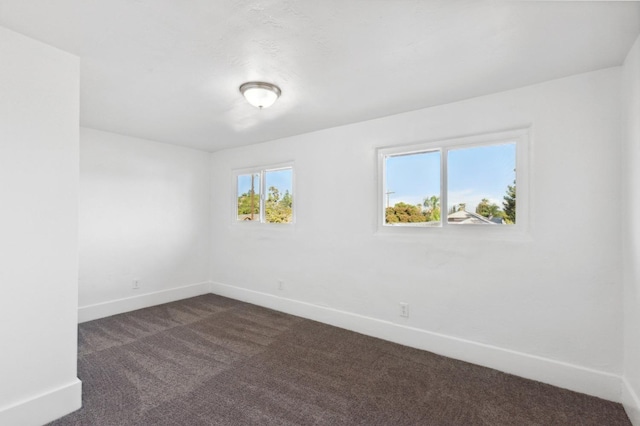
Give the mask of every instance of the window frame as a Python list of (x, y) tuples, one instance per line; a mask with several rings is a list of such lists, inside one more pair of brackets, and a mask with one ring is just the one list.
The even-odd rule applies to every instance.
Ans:
[[(232, 224), (243, 226), (271, 226), (278, 227), (294, 225), (296, 221), (295, 172), (294, 161), (280, 163), (232, 170), (233, 188), (234, 188), (233, 195)], [(280, 223), (266, 222), (265, 207), (267, 192), (265, 175), (269, 172), (284, 170), (291, 169), (291, 195), (293, 199), (291, 221), (284, 223)], [(260, 174), (260, 181), (259, 220), (238, 220), (238, 179), (240, 175)]]
[[(441, 232), (449, 233), (466, 232), (489, 232), (493, 234), (511, 233), (524, 233), (528, 231), (529, 227), (530, 193), (529, 173), (530, 149), (530, 127), (511, 130), (494, 132), (404, 145), (397, 145), (377, 148), (378, 170), (378, 193), (376, 209), (378, 232), (389, 233), (404, 233)], [(448, 155), (450, 150), (472, 148), (505, 144), (516, 143), (516, 184), (518, 201), (516, 205), (516, 223), (512, 225), (496, 226), (488, 226), (481, 224), (450, 224), (446, 219), (446, 213), (448, 209)], [(386, 158), (392, 156), (406, 155), (440, 151), (440, 193), (441, 219), (440, 223), (427, 226), (404, 226), (390, 225), (385, 223), (386, 191)], [(485, 229), (490, 231), (475, 231)]]

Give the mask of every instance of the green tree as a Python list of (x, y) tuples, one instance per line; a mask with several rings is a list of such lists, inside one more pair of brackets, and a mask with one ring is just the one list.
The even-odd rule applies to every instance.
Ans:
[(396, 223), (400, 222), (398, 217), (395, 213), (395, 211), (394, 207), (387, 207), (385, 210), (385, 219), (386, 223)]
[(267, 202), (270, 203), (277, 203), (280, 199), (280, 195), (279, 190), (274, 186), (270, 186), (269, 189)]
[(386, 223), (411, 223), (426, 222), (427, 218), (421, 209), (420, 205), (415, 205), (407, 204), (403, 202), (399, 202), (392, 207), (385, 208), (385, 213)]
[(438, 196), (434, 195), (430, 197), (424, 198), (423, 203), (424, 208), (425, 206), (425, 215), (427, 221), (439, 221), (441, 216), (440, 205), (440, 201)]
[(271, 186), (268, 193), (267, 199), (265, 203), (265, 218), (268, 223), (288, 223), (292, 221), (292, 196), (287, 190), (281, 200), (278, 188)]
[(505, 220), (507, 223), (516, 224), (516, 183), (514, 179), (513, 185), (508, 185), (506, 192), (506, 194), (503, 198), (503, 207), (505, 216)]
[(483, 198), (476, 208), (475, 212), (487, 218), (499, 217), (503, 218), (505, 213), (500, 210), (499, 206), (494, 203), (490, 203), (488, 199)]
[(292, 206), (293, 202), (292, 197), (288, 190), (286, 190), (281, 201), (280, 200), (280, 204), (284, 207), (292, 208)]
[(253, 191), (249, 191), (244, 193), (238, 197), (238, 215), (248, 215), (252, 213), (255, 214), (259, 214), (260, 196)]

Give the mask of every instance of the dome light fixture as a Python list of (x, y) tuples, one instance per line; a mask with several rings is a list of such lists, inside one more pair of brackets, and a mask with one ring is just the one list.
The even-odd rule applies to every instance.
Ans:
[(248, 82), (241, 85), (239, 89), (242, 94), (250, 104), (260, 109), (267, 108), (275, 102), (281, 94), (281, 91), (279, 87), (273, 84), (264, 82)]

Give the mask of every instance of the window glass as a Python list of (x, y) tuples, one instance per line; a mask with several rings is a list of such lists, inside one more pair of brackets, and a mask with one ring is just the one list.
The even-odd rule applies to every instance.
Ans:
[(236, 175), (236, 189), (235, 196), (237, 200), (237, 208), (235, 216), (235, 222), (250, 222), (284, 224), (293, 223), (294, 219), (293, 167), (288, 165), (280, 165), (270, 167), (246, 171), (246, 169)]
[(515, 206), (516, 170), (516, 143), (479, 146), (474, 147), (450, 149), (448, 153), (447, 170), (447, 223), (454, 224), (507, 225), (516, 223)]
[[(406, 227), (415, 228), (466, 228), (461, 225), (480, 225), (475, 228), (510, 229), (509, 231), (489, 232), (498, 235), (520, 238), (528, 233), (530, 202), (528, 197), (529, 179), (529, 128), (481, 134), (403, 146), (391, 146), (378, 149), (378, 225), (392, 234), (406, 234), (413, 231), (391, 231), (392, 228)], [(489, 235), (484, 231), (468, 231), (473, 235)], [(441, 231), (424, 231), (437, 234)], [(462, 231), (445, 231), (455, 233)]]
[(440, 210), (440, 168), (441, 154), (439, 150), (431, 151), (393, 155), (385, 157), (385, 191), (384, 195), (385, 209), (385, 224), (399, 226), (430, 226), (440, 224), (441, 217)]
[(237, 176), (237, 221), (260, 221), (260, 204), (261, 206), (260, 193), (261, 185), (260, 173), (252, 173)]
[(266, 197), (265, 204), (265, 221), (269, 223), (291, 223), (293, 218), (292, 210), (293, 206), (292, 181), (292, 176), (293, 172), (291, 168), (274, 170), (266, 170), (264, 174), (265, 176)]

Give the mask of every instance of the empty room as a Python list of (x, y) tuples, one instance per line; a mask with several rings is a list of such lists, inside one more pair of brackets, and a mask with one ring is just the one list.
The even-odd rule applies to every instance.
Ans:
[(0, 0), (0, 425), (640, 425), (640, 19), (640, 1), (371, 0), (315, 1), (157, 0)]

